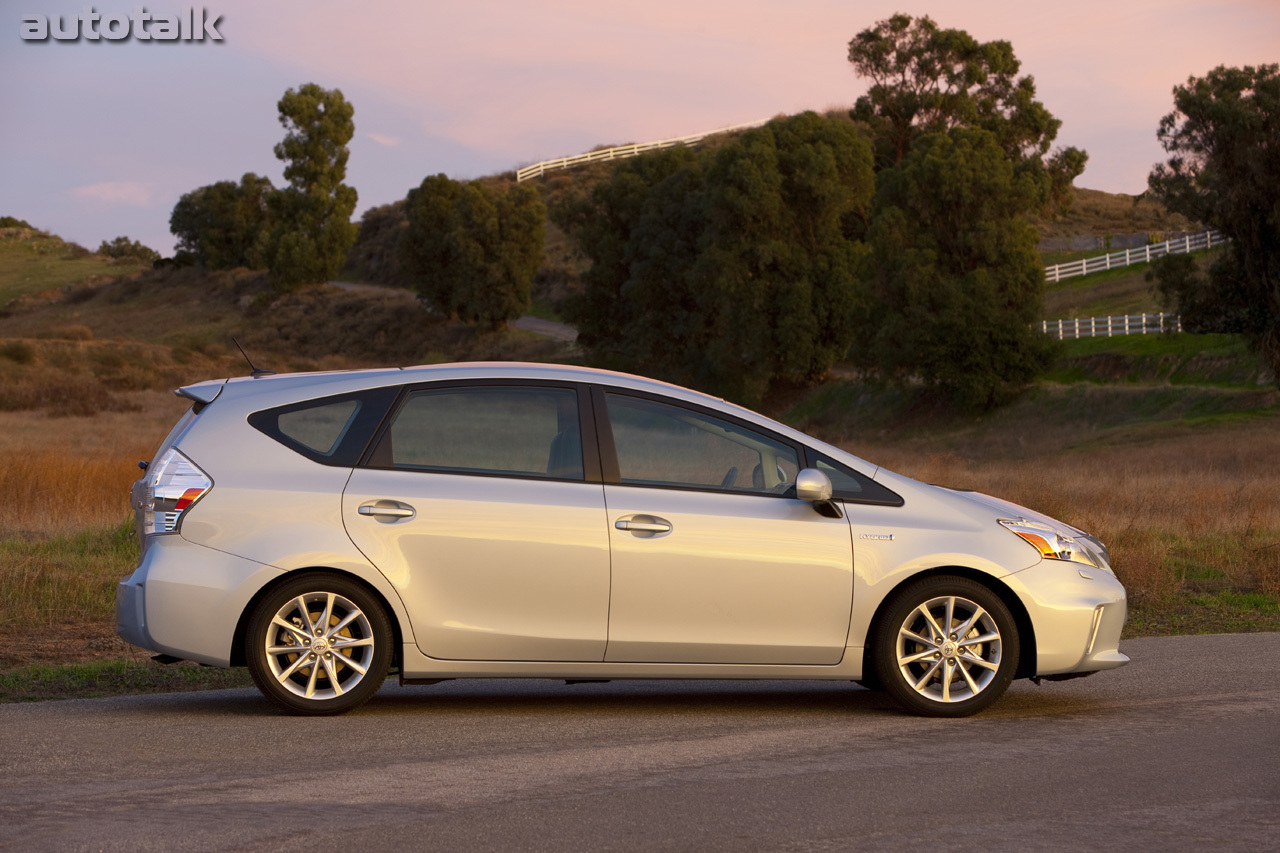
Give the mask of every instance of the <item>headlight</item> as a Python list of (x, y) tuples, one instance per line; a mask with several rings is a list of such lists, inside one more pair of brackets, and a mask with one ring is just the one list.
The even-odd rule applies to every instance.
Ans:
[(1063, 531), (1042, 523), (1019, 518), (1015, 520), (1007, 519), (999, 519), (999, 523), (1037, 549), (1043, 558), (1086, 564), (1108, 571), (1112, 570), (1107, 559), (1087, 543), (1076, 538)]

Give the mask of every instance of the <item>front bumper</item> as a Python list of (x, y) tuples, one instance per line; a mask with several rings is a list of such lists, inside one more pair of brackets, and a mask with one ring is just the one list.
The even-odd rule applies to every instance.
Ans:
[(1033, 567), (1002, 578), (1021, 600), (1034, 626), (1037, 656), (1036, 676), (1094, 672), (1124, 666), (1130, 659), (1117, 649), (1127, 612), (1126, 594), (1123, 587), (1112, 573), (1090, 566), (1046, 559)]
[(217, 666), (229, 666), (236, 628), (243, 613), (256, 592), (282, 573), (279, 569), (189, 542), (178, 535), (155, 536), (146, 549), (139, 567), (117, 586), (116, 617), (118, 635), (135, 646), (185, 659)]

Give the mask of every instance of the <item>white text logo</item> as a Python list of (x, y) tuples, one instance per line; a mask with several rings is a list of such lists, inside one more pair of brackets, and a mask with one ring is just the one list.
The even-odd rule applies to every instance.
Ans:
[(206, 38), (212, 41), (222, 41), (224, 37), (216, 30), (222, 15), (209, 15), (203, 7), (189, 7), (181, 14), (151, 14), (143, 7), (136, 7), (131, 15), (98, 13), (92, 6), (85, 6), (80, 15), (23, 15), (21, 38), (30, 41), (45, 41), (51, 38), (61, 41), (78, 41), (82, 38), (90, 41), (107, 40), (115, 41), (133, 38), (140, 41), (202, 41)]

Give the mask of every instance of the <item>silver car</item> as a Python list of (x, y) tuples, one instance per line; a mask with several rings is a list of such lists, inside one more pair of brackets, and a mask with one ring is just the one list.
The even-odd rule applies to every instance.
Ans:
[(1116, 668), (1129, 660), (1117, 650), (1127, 604), (1102, 542), (1059, 521), (995, 498), (914, 482), (724, 400), (649, 379), (567, 365), (473, 364), (237, 378), (193, 384), (176, 392), (192, 401), (132, 490), (143, 550), (140, 565), (117, 589), (117, 619), (120, 636), (168, 661), (184, 659), (221, 667), (247, 666), (263, 694), (290, 713), (339, 714), (367, 701), (391, 671), (407, 684), (459, 678), (523, 677), (580, 680), (643, 678), (826, 679), (881, 687), (909, 711), (934, 716), (971, 715), (995, 702), (1014, 678), (1065, 678)]

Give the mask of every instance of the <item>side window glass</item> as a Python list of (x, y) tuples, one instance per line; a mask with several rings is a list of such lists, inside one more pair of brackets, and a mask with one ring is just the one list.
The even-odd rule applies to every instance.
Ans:
[(448, 388), (411, 392), (370, 460), (376, 466), (454, 473), (467, 473), (580, 480), (585, 479), (576, 391), (564, 388), (488, 387)]
[(654, 485), (777, 494), (792, 493), (799, 460), (793, 449), (764, 435), (731, 422), (676, 406), (619, 394), (605, 394), (618, 462), (620, 479), (623, 484)]
[(348, 399), (282, 413), (278, 416), (277, 427), (280, 433), (319, 454), (326, 456), (331, 455), (339, 444), (354, 420), (360, 404), (358, 400)]
[(826, 474), (832, 482), (834, 498), (869, 504), (900, 506), (904, 503), (900, 496), (878, 483), (835, 461), (823, 456), (815, 456), (814, 467)]

